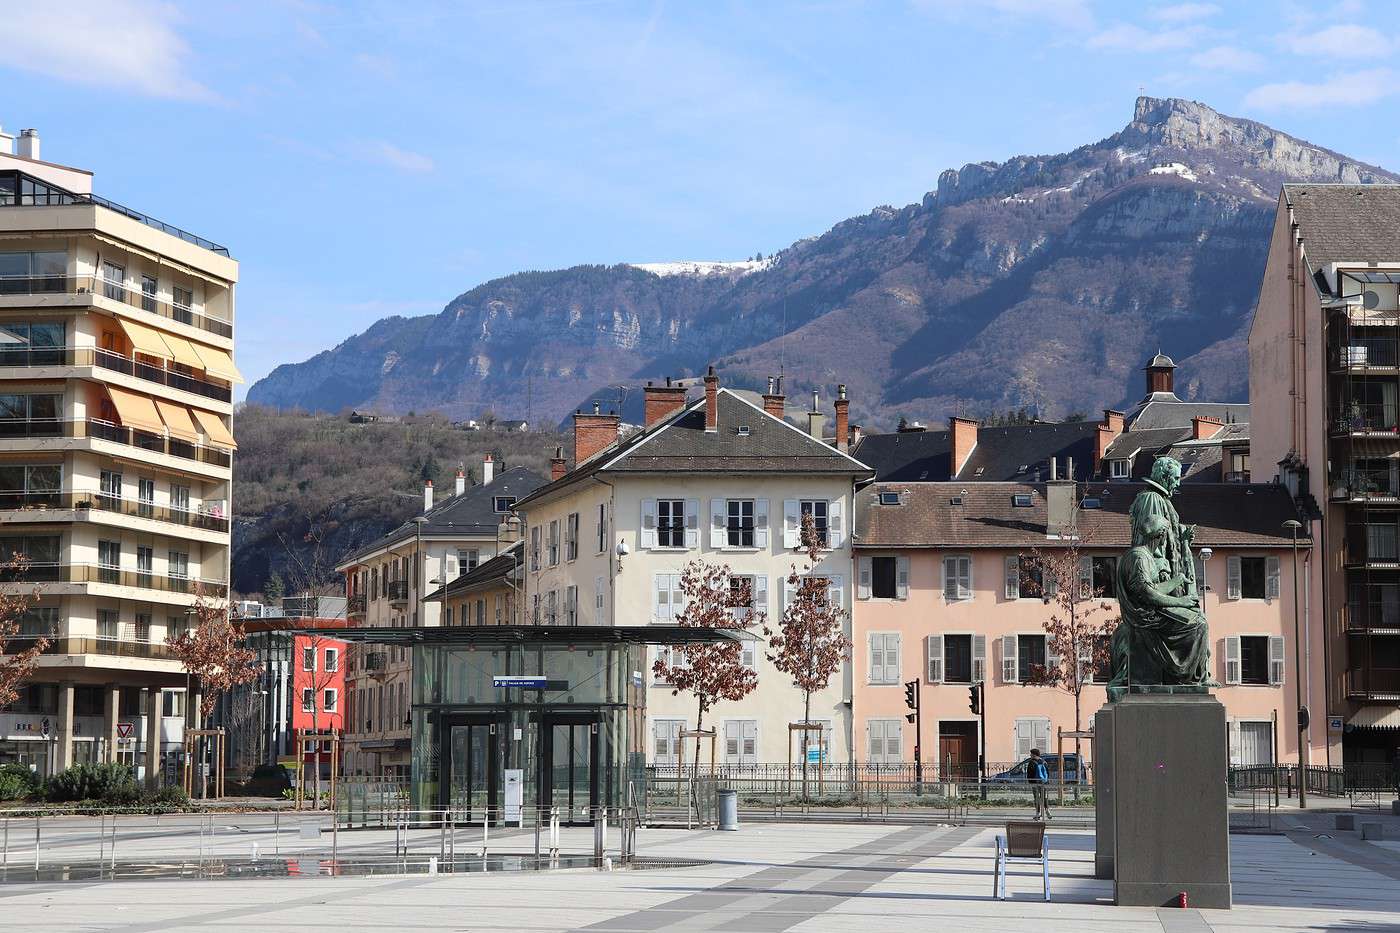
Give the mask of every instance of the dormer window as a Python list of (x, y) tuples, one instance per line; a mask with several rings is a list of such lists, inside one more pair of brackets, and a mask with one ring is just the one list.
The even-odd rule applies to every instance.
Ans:
[(1113, 479), (1125, 479), (1129, 478), (1130, 472), (1130, 461), (1126, 459), (1115, 459), (1110, 461), (1110, 477)]
[(493, 498), (493, 509), (496, 514), (506, 514), (510, 512), (516, 501), (516, 497), (512, 496), (497, 496)]
[(750, 425), (739, 425), (736, 432), (738, 436), (749, 436), (751, 432)]
[(1091, 497), (1086, 497), (1081, 500), (1081, 508), (1086, 510), (1099, 509), (1101, 508), (1101, 501), (1099, 498)]
[(879, 504), (885, 506), (897, 506), (901, 504), (901, 497), (899, 492), (889, 492), (883, 491), (879, 493)]
[(963, 505), (963, 498), (960, 494), (950, 497), (949, 502), (950, 506), (959, 506)]

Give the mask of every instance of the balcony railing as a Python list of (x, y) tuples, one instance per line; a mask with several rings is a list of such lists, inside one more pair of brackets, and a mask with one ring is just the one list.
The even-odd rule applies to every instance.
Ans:
[[(48, 641), (42, 653), (48, 655), (79, 655), (83, 654), (160, 659), (174, 659), (174, 655), (168, 646), (159, 642), (143, 642), (112, 638), (48, 636)], [(26, 650), (37, 642), (38, 638), (28, 635), (21, 635), (6, 642), (4, 647), (9, 654)]]
[(231, 323), (195, 311), (189, 306), (166, 300), (118, 282), (109, 281), (98, 275), (43, 275), (39, 276), (0, 276), (0, 295), (100, 294), (109, 299), (230, 339), (233, 331)]
[(1400, 336), (1391, 335), (1381, 336), (1361, 336), (1353, 334), (1345, 344), (1333, 347), (1329, 360), (1334, 371), (1360, 371), (1379, 368), (1394, 368), (1400, 365)]
[(198, 592), (206, 596), (221, 598), (227, 596), (227, 586), (223, 581), (198, 579), (186, 576), (163, 574), (96, 564), (45, 562), (30, 562), (22, 568), (0, 568), (0, 583), (93, 583), (122, 586), (172, 593), (191, 594)]
[(97, 419), (0, 419), (0, 439), (13, 438), (92, 438), (227, 468), (231, 463), (231, 454), (224, 450), (194, 444)]
[(1400, 494), (1388, 468), (1376, 469), (1351, 468), (1338, 470), (1334, 472), (1329, 485), (1331, 498), (1336, 499), (1374, 499), (1395, 498)]
[(352, 595), (347, 598), (347, 617), (361, 617), (366, 613), (367, 603), (365, 595), (361, 593)]
[(1352, 698), (1375, 699), (1400, 699), (1400, 668), (1388, 667), (1365, 667), (1346, 670), (1346, 683), (1347, 695)]
[(87, 347), (16, 347), (0, 344), (0, 367), (81, 366), (95, 366), (219, 401), (229, 402), (232, 398), (232, 387), (201, 376), (181, 373), (150, 365), (109, 351)]
[(397, 580), (395, 581), (389, 581), (386, 585), (386, 597), (392, 603), (400, 603), (408, 601), (408, 581)]
[(1333, 435), (1358, 434), (1400, 434), (1400, 406), (1393, 404), (1364, 404), (1356, 403), (1342, 410), (1334, 411), (1329, 421)]
[(229, 520), (221, 515), (157, 505), (151, 502), (89, 492), (37, 491), (0, 491), (0, 510), (14, 510), (28, 512), (54, 510), (99, 510), (217, 532), (228, 532)]
[(1250, 482), (1250, 473), (1247, 469), (1242, 471), (1226, 471), (1223, 475), (1224, 482), (1246, 484)]

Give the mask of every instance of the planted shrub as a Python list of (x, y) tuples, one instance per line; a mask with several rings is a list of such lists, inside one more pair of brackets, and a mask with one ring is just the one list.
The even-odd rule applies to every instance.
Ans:
[(8, 764), (0, 767), (0, 800), (16, 800), (23, 799), (34, 793), (39, 783), (35, 774), (26, 766), (18, 764)]
[[(51, 802), (71, 802), (93, 800), (114, 803), (134, 802), (140, 799), (140, 788), (128, 766), (117, 763), (105, 763), (95, 765), (85, 764), (77, 765), (52, 775), (46, 783), (44, 796)], [(134, 801), (129, 799), (133, 791), (135, 795)]]
[(175, 785), (168, 785), (161, 788), (150, 797), (150, 802), (157, 805), (183, 809), (189, 806), (189, 798), (182, 787)]

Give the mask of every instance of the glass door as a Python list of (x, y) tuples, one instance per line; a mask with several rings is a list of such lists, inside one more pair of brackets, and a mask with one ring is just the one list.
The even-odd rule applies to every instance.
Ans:
[(453, 822), (499, 821), (498, 805), (499, 731), (494, 721), (458, 721), (446, 723), (442, 760), (447, 773), (442, 776), (440, 805), (450, 811)]
[(588, 823), (592, 821), (594, 805), (598, 805), (598, 776), (595, 765), (598, 755), (598, 725), (596, 720), (579, 718), (548, 718), (544, 720), (545, 740), (541, 758), (542, 778), (540, 782), (543, 807), (558, 807), (561, 821), (568, 823)]

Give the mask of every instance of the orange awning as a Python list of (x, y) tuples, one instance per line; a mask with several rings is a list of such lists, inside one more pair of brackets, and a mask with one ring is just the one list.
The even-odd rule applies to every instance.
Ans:
[(152, 398), (107, 384), (106, 388), (124, 426), (164, 435), (165, 425), (159, 414)]
[(193, 443), (198, 443), (199, 433), (190, 415), (190, 411), (184, 407), (175, 403), (155, 398), (155, 404), (161, 417), (168, 428), (171, 435), (183, 440)]
[(118, 322), (128, 338), (136, 352), (165, 359), (173, 359), (177, 358), (159, 332), (142, 324), (124, 319), (118, 318)]
[(242, 375), (236, 367), (232, 358), (226, 351), (197, 343), (189, 344), (202, 360), (202, 368), (209, 373), (236, 383), (244, 382)]
[(188, 341), (172, 334), (161, 334), (162, 339), (170, 349), (176, 362), (193, 368), (202, 370), (206, 369), (205, 363), (195, 351), (194, 346)]
[(232, 450), (237, 448), (233, 436), (218, 415), (198, 409), (189, 409), (195, 417), (211, 445)]

